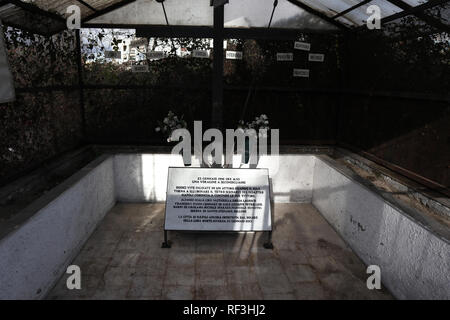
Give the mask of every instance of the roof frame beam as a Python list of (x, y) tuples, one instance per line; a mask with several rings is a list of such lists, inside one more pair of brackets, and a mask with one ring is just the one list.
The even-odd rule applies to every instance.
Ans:
[(365, 0), (361, 2), (341, 12), (337, 14), (330, 18), (335, 19), (344, 15), (366, 4), (367, 4), (373, 0)]
[(1, 5), (10, 4), (12, 4), (25, 10), (29, 12), (39, 14), (39, 15), (47, 17), (60, 22), (64, 22), (65, 24), (66, 20), (63, 17), (55, 13), (50, 12), (42, 9), (40, 8), (36, 5), (30, 3), (26, 3), (18, 0), (9, 0), (1, 2)]
[(225, 28), (224, 31), (225, 37), (229, 39), (239, 38), (242, 39), (261, 39), (284, 40), (296, 40), (303, 34), (337, 34), (341, 31), (320, 30), (310, 29), (280, 29), (276, 28), (272, 29), (262, 27), (260, 28)]
[(300, 1), (292, 0), (287, 0), (287, 1), (316, 16), (337, 27), (342, 30), (349, 30), (349, 28), (343, 24), (339, 22), (319, 11), (314, 9)]
[[(178, 26), (156, 25), (110, 25), (85, 23), (81, 26), (84, 28), (99, 28), (136, 29), (137, 35), (139, 37), (155, 37), (198, 38), (214, 38), (214, 34), (215, 32), (213, 27), (197, 26)], [(303, 34), (338, 34), (340, 31), (301, 29), (269, 29), (261, 27), (262, 28), (223, 28), (223, 35), (225, 39), (231, 39), (235, 38), (244, 39), (262, 39), (285, 40), (295, 40)]]
[(78, 2), (91, 10), (91, 11), (95, 12), (99, 11), (97, 9), (92, 6), (88, 3), (82, 0), (75, 0)]

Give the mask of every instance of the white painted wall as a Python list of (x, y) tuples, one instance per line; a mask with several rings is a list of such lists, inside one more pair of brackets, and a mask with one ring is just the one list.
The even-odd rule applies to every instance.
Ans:
[[(168, 169), (170, 166), (177, 167), (184, 167), (181, 156), (168, 154), (117, 154), (114, 159), (116, 194), (117, 200), (121, 202), (163, 202), (166, 198), (166, 194)], [(310, 202), (312, 197), (312, 193), (314, 161), (314, 156), (310, 155), (281, 155), (278, 162), (274, 160), (273, 156), (268, 155), (260, 158), (257, 168), (269, 168), (269, 175), (272, 179), (275, 201), (278, 202)], [(193, 166), (199, 166), (199, 163), (193, 159)]]
[(314, 185), (312, 203), (347, 242), (366, 265), (378, 265), (381, 269), (381, 276), (383, 284), (399, 299), (450, 299), (450, 245), (448, 241), (437, 236), (425, 228), (361, 184), (343, 174), (321, 159), (316, 157), (314, 173)]
[(64, 272), (98, 224), (115, 203), (114, 190), (113, 157), (106, 157), (95, 161), (25, 209), (19, 215), (28, 214), (32, 216), (16, 230), (11, 232), (7, 236), (0, 240), (0, 299), (42, 299)]
[(263, 156), (258, 163), (258, 168), (269, 168), (269, 176), (272, 180), (274, 198), (275, 202), (282, 203), (311, 203), (313, 184), (313, 180), (315, 157), (312, 155), (294, 155), (284, 154), (279, 156), (279, 162), (274, 168), (274, 156)]
[(119, 154), (114, 156), (114, 174), (116, 189), (116, 197), (118, 202), (160, 202), (165, 201), (166, 197), (167, 179), (169, 167), (184, 167), (183, 161), (181, 156), (166, 154)]

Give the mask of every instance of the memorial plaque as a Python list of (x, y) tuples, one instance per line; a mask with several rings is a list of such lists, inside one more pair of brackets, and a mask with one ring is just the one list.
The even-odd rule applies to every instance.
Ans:
[(197, 58), (209, 58), (209, 52), (205, 50), (193, 50), (192, 53), (192, 57)]
[(166, 56), (165, 55), (164, 51), (150, 51), (146, 53), (147, 57), (147, 58), (152, 60), (155, 59), (162, 59)]
[(277, 61), (293, 61), (293, 53), (277, 53), (276, 58), (277, 56)]
[(149, 72), (149, 68), (148, 65), (132, 65), (132, 72), (135, 73), (142, 73)]
[(300, 50), (306, 51), (310, 51), (311, 45), (310, 43), (300, 42), (296, 41), (294, 44), (294, 48)]
[(310, 53), (309, 56), (309, 61), (318, 62), (323, 62), (325, 57), (325, 55), (323, 54), (316, 54)]
[(243, 56), (243, 53), (240, 51), (226, 51), (226, 59), (237, 60), (242, 60)]
[(105, 58), (114, 59), (121, 59), (122, 55), (121, 51), (105, 51)]
[(296, 77), (304, 77), (309, 78), (310, 71), (308, 70), (310, 69), (293, 69), (293, 76)]
[(149, 42), (148, 39), (144, 38), (141, 38), (133, 40), (130, 42), (130, 46), (131, 48), (136, 47), (147, 46)]
[(167, 191), (165, 223), (164, 230), (213, 231), (272, 231), (272, 226), (268, 169), (227, 169), (195, 168), (169, 168)]

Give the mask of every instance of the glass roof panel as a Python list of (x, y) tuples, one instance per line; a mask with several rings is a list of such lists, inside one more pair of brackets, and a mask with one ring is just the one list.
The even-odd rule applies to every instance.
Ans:
[[(4, 20), (11, 25), (21, 26), (45, 34), (58, 32), (65, 29), (65, 21), (56, 15), (65, 16), (67, 6), (75, 4), (80, 7), (83, 20), (99, 10), (106, 9), (112, 6), (119, 7), (115, 10), (93, 19), (84, 22), (108, 25), (165, 25), (166, 23), (161, 3), (156, 0), (137, 0), (126, 5), (124, 0), (56, 0), (20, 0), (21, 2), (35, 5), (43, 10), (48, 11), (50, 15), (35, 14), (33, 9), (15, 7), (11, 11), (11, 6), (3, 7), (2, 15)], [(303, 29), (337, 29), (334, 25), (327, 22), (316, 15), (296, 5), (295, 2), (300, 3), (329, 17), (333, 17), (337, 14), (362, 2), (364, 0), (279, 0), (273, 18), (271, 27), (276, 28)], [(267, 27), (273, 7), (274, 0), (230, 0), (225, 6), (225, 27)], [(210, 5), (210, 0), (165, 0), (164, 4), (170, 25), (189, 26), (213, 26), (213, 9)], [(369, 6), (374, 4), (380, 6), (382, 19), (403, 10), (386, 0), (373, 0), (369, 3), (355, 9), (336, 19), (337, 22), (351, 26), (358, 26), (364, 24), (368, 16), (366, 11)], [(402, 0), (407, 4), (414, 7), (430, 1), (427, 0)], [(445, 23), (449, 18), (447, 13), (442, 19)]]
[(359, 8), (359, 9), (365, 13), (367, 9), (370, 5), (377, 5), (380, 7), (381, 11), (381, 17), (383, 18), (399, 12), (403, 11), (402, 9), (389, 2), (385, 0), (372, 0), (370, 3), (363, 6)]
[[(366, 20), (369, 15), (365, 12), (370, 5), (378, 5), (381, 10), (381, 18), (402, 11), (402, 9), (385, 0), (373, 0), (369, 3), (359, 7), (336, 19), (339, 22), (352, 26), (362, 25)], [(340, 1), (332, 0), (298, 0), (296, 1), (301, 2), (315, 10), (327, 15), (327, 16), (332, 17), (345, 10), (363, 1), (361, 0), (338, 0)], [(417, 0), (408, 0), (412, 2)]]
[(347, 13), (343, 16), (336, 20), (344, 23), (356, 25), (360, 25), (364, 24), (369, 16), (367, 13), (367, 8), (372, 5), (378, 5), (380, 8), (381, 18), (383, 18), (402, 11), (402, 9), (390, 3), (385, 0), (373, 0), (369, 3), (355, 9)]
[(344, 0), (335, 1), (333, 0), (297, 0), (295, 1), (300, 2), (310, 7), (315, 10), (325, 14), (330, 17), (333, 16), (358, 3), (360, 1)]
[[(230, 0), (224, 10), (224, 19), (225, 27), (238, 27), (242, 28), (257, 27), (267, 27), (269, 23), (273, 7), (274, 0)], [(333, 29), (337, 28), (318, 17), (307, 12), (286, 0), (280, 0), (275, 10), (271, 26), (273, 28), (285, 28), (298, 29), (302, 28), (309, 29)]]
[[(113, 11), (104, 15), (88, 21), (90, 23), (121, 24), (138, 24), (161, 25), (167, 25), (161, 3), (159, 3), (155, 0), (137, 0), (137, 1)], [(164, 4), (166, 11), (168, 20), (170, 25), (178, 25), (213, 26), (213, 9), (210, 5), (210, 0), (165, 0)]]

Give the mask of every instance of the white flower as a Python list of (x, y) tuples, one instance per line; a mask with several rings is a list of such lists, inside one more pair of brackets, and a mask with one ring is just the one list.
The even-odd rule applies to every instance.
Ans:
[(156, 132), (160, 132), (161, 130), (161, 128), (160, 127), (156, 127), (155, 130)]
[(167, 138), (167, 142), (171, 142), (171, 138), (169, 138), (171, 137)]
[(263, 114), (261, 116), (262, 119), (267, 120), (268, 119), (267, 115)]
[(168, 124), (169, 123), (169, 119), (167, 117), (165, 118), (164, 118), (163, 122), (164, 124)]
[(11, 152), (14, 152), (14, 149), (10, 147), (10, 148), (7, 149)]

